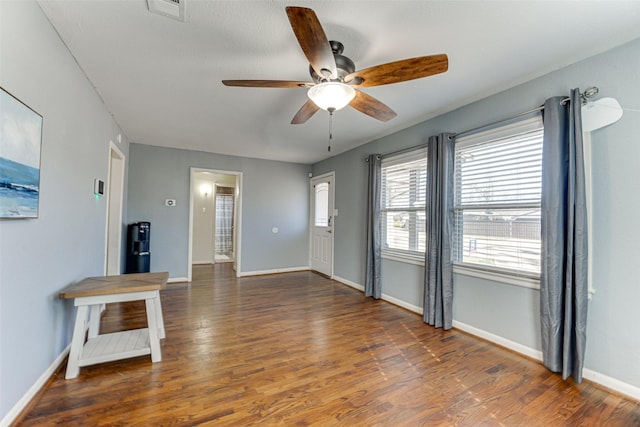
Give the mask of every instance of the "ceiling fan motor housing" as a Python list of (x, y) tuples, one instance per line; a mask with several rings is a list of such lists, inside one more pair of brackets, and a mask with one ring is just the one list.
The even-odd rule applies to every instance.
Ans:
[[(309, 71), (313, 81), (317, 83), (328, 81), (335, 81), (344, 82), (344, 78), (355, 71), (355, 64), (351, 59), (343, 55), (342, 54), (344, 48), (343, 44), (337, 41), (329, 41), (334, 57), (338, 75), (336, 79), (329, 79), (324, 76), (320, 76), (316, 73), (311, 65), (309, 67)], [(327, 69), (327, 76), (329, 73)]]

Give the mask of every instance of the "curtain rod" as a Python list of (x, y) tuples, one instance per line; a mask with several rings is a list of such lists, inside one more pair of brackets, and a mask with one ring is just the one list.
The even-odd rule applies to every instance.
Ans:
[[(459, 132), (450, 134), (449, 140), (462, 135), (470, 133), (505, 122), (540, 111), (545, 110), (543, 105), (533, 109), (519, 113), (509, 117)], [(584, 92), (580, 94), (583, 105), (591, 98), (595, 97), (598, 94), (599, 90), (596, 86), (587, 88)], [(382, 155), (378, 155), (382, 157), (382, 158), (415, 150), (426, 147), (428, 144), (422, 144), (417, 146), (415, 146)], [(560, 101), (563, 105), (571, 100), (568, 96)], [(368, 163), (368, 155), (364, 160)]]
[[(467, 134), (508, 121), (527, 115), (532, 114), (536, 112), (544, 110), (544, 106), (539, 106), (539, 107), (526, 111), (489, 123), (459, 132), (455, 133), (449, 135), (449, 140)], [(569, 100), (569, 98), (566, 98), (561, 101), (563, 104)]]
[[(543, 105), (533, 109), (519, 113), (509, 117), (493, 122), (469, 129), (459, 132), (451, 134), (449, 137), (450, 140), (456, 137), (466, 134), (470, 133), (508, 121), (527, 115), (532, 114), (536, 112), (544, 110), (544, 106)], [(599, 90), (596, 86), (587, 88), (584, 92), (580, 94), (583, 105), (587, 102), (587, 100), (594, 97), (598, 94)], [(570, 101), (570, 97), (566, 97), (559, 102), (563, 105)]]
[[(406, 152), (409, 152), (428, 147), (428, 143), (424, 143), (419, 145), (410, 147), (392, 152), (384, 154), (377, 154), (378, 159), (383, 159), (383, 158), (397, 155), (402, 154)], [(369, 162), (369, 156), (366, 156), (364, 159), (365, 162)]]

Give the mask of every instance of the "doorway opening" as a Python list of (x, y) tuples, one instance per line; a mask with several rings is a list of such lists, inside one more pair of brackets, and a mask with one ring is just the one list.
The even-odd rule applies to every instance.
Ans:
[(125, 170), (125, 155), (110, 141), (109, 164), (107, 182), (107, 212), (105, 260), (105, 275), (116, 275), (121, 274), (122, 233), (123, 227), (122, 220)]
[(191, 175), (188, 271), (188, 280), (192, 282), (193, 265), (209, 265), (217, 263), (231, 263), (238, 276), (240, 272), (240, 235), (242, 172), (191, 168)]

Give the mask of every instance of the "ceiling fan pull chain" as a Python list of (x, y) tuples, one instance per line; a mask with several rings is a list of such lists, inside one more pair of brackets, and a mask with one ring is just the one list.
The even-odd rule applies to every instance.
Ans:
[(329, 135), (328, 148), (328, 152), (332, 151), (331, 150), (332, 134), (332, 123), (333, 111), (331, 110), (329, 110)]

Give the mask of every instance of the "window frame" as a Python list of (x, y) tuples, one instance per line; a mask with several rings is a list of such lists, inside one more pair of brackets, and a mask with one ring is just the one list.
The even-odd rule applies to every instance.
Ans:
[[(459, 257), (461, 248), (458, 243), (454, 241), (454, 273), (535, 289), (539, 289), (540, 279), (540, 273), (531, 272), (501, 267), (490, 266), (462, 261)], [(526, 119), (519, 120), (508, 124), (466, 136), (456, 138), (455, 145), (456, 157), (458, 150), (506, 138), (537, 131), (543, 132), (542, 114), (536, 114), (536, 116)], [(535, 203), (528, 202), (524, 203), (490, 203), (492, 208), (505, 210), (516, 207), (528, 208), (534, 207), (539, 209), (541, 205), (540, 200)], [(472, 210), (483, 206), (470, 204), (460, 205), (458, 183), (454, 182), (455, 193), (454, 210), (454, 216), (460, 214), (465, 210)], [(456, 221), (454, 219), (454, 236), (463, 231), (457, 229)]]
[[(381, 161), (381, 205), (380, 209), (382, 246), (381, 251), (382, 258), (411, 264), (424, 266), (425, 252), (385, 247), (387, 241), (386, 214), (390, 212), (419, 212), (425, 215), (425, 223), (426, 221), (426, 205), (428, 198), (426, 191), (426, 171), (428, 160), (428, 155), (426, 146), (383, 157)], [(408, 191), (416, 192), (419, 184), (424, 185), (423, 193), (425, 194), (424, 206), (418, 206), (386, 207), (385, 202), (387, 195), (385, 194), (386, 186), (384, 182), (385, 176), (385, 168), (401, 165), (414, 162), (419, 160), (424, 162), (425, 174), (424, 181), (418, 179), (416, 183), (416, 188)], [(416, 239), (420, 238), (418, 222), (416, 220)], [(425, 240), (423, 243), (426, 251), (426, 229), (424, 230)]]

